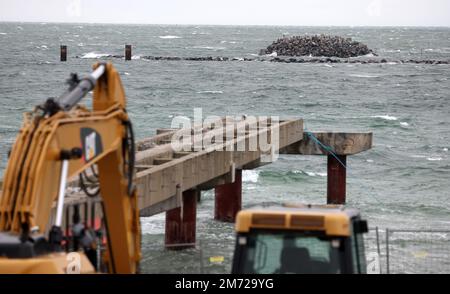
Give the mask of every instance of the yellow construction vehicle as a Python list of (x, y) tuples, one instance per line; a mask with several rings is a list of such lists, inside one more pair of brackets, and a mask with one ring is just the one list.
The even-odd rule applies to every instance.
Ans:
[[(77, 257), (63, 250), (65, 235), (62, 228), (63, 207), (67, 180), (96, 166), (101, 199), (104, 212), (107, 238), (107, 245), (101, 262), (106, 270), (111, 273), (136, 273), (140, 258), (140, 229), (136, 190), (133, 184), (134, 168), (134, 138), (131, 123), (126, 111), (126, 96), (118, 73), (110, 63), (98, 63), (91, 74), (81, 80), (74, 73), (69, 81), (69, 90), (57, 99), (50, 98), (31, 112), (25, 114), (23, 125), (12, 148), (4, 175), (3, 189), (0, 199), (0, 273), (66, 273), (69, 269), (73, 272), (89, 273), (97, 271), (99, 262), (93, 262), (93, 258), (83, 251), (77, 252)], [(92, 111), (79, 104), (80, 100), (93, 89)], [(52, 215), (52, 206), (56, 204), (56, 214)]]
[(330, 205), (287, 205), (285, 206), (248, 209), (239, 212), (236, 219), (236, 226), (237, 236), (232, 268), (232, 273), (239, 274), (245, 273), (258, 274), (283, 274), (287, 273), (304, 274), (311, 274), (320, 273), (329, 274), (366, 273), (366, 264), (363, 235), (368, 231), (367, 221), (361, 219), (359, 212), (354, 209), (347, 209), (342, 206)]

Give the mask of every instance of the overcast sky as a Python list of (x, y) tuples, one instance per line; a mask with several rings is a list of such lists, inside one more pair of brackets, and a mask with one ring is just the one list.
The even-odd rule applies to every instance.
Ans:
[(66, 22), (117, 23), (183, 24), (263, 25), (340, 26), (450, 26), (450, 0), (295, 0), (0, 0), (0, 21)]

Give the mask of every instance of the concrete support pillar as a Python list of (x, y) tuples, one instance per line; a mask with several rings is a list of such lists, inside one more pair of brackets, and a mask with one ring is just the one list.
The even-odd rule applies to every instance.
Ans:
[[(328, 164), (327, 187), (327, 204), (345, 204), (346, 200), (346, 169), (333, 155), (328, 155), (327, 166)], [(346, 155), (337, 155), (340, 161), (346, 166)]]
[(183, 192), (182, 199), (183, 203), (182, 207), (173, 209), (166, 212), (165, 239), (165, 244), (167, 249), (177, 250), (195, 247), (196, 237), (196, 212), (197, 196), (200, 192), (199, 190), (194, 189)]
[(242, 206), (242, 170), (235, 170), (235, 182), (218, 186), (215, 189), (215, 219), (220, 221), (227, 222), (234, 222), (237, 213), (241, 210)]

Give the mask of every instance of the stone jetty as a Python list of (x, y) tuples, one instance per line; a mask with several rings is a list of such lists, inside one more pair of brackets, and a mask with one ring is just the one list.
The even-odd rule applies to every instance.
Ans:
[[(345, 63), (360, 64), (417, 64), (440, 65), (446, 65), (450, 64), (450, 60), (422, 59), (390, 59), (378, 57), (347, 59), (325, 57), (317, 58), (312, 58), (306, 57), (302, 58), (296, 57), (266, 57), (264, 56), (252, 58), (244, 57), (232, 57), (220, 56), (216, 57), (210, 56), (184, 57), (172, 56), (140, 56), (136, 61), (141, 60), (164, 61), (196, 61), (203, 62), (207, 61), (220, 62), (234, 62), (238, 61), (249, 62), (264, 62), (287, 63), (340, 63), (347, 64)], [(106, 60), (114, 58), (120, 59), (124, 59), (125, 55), (110, 55), (106, 56), (102, 56), (95, 59)], [(75, 58), (82, 58), (79, 56), (75, 56)]]
[(317, 35), (311, 36), (303, 36), (283, 37), (274, 42), (265, 49), (261, 50), (260, 54), (271, 54), (276, 52), (278, 56), (298, 56), (331, 57), (345, 58), (361, 56), (373, 53), (366, 45), (359, 42), (354, 41), (350, 38), (344, 38), (339, 36)]

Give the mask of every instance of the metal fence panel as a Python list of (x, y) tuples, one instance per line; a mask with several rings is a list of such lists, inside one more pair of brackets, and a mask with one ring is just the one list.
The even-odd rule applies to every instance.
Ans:
[(450, 230), (404, 230), (371, 228), (365, 237), (365, 241), (368, 273), (393, 274), (450, 274)]
[(450, 231), (412, 230), (389, 230), (387, 236), (388, 242), (389, 261), (388, 265), (389, 273), (398, 274), (450, 274)]

